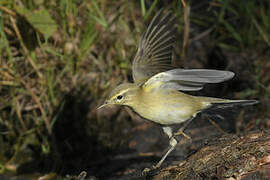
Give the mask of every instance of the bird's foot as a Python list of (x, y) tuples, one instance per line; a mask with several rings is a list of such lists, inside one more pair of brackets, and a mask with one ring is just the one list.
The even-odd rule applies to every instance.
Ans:
[(159, 172), (159, 167), (158, 167), (154, 165), (153, 166), (149, 168), (145, 168), (142, 172), (143, 177), (144, 176), (148, 175), (152, 175), (152, 176), (156, 174), (157, 174), (158, 170)]
[(179, 131), (173, 134), (173, 137), (181, 135), (190, 140), (192, 140), (191, 137), (186, 134), (181, 130), (179, 130)]

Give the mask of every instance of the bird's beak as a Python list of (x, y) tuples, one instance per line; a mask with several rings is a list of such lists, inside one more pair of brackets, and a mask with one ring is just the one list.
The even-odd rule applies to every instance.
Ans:
[(96, 109), (100, 109), (106, 106), (107, 104), (108, 106), (108, 102), (106, 101)]

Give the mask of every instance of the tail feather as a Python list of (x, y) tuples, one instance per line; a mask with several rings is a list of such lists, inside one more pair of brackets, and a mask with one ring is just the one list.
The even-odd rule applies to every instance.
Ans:
[[(202, 97), (203, 102), (207, 103), (209, 105), (203, 111), (205, 114), (223, 119), (224, 119), (223, 116), (226, 117), (232, 115), (238, 111), (240, 107), (252, 105), (259, 103), (259, 101), (255, 100), (233, 100), (214, 98), (206, 98)], [(228, 109), (230, 113), (228, 113)]]
[(224, 108), (229, 108), (237, 106), (245, 106), (257, 104), (260, 101), (254, 100), (224, 100), (226, 101), (212, 102), (211, 103), (213, 107), (214, 105), (214, 107), (223, 109)]
[(209, 107), (213, 108), (217, 108), (221, 109), (234, 107), (237, 106), (244, 106), (253, 105), (259, 103), (259, 101), (255, 100), (236, 100), (222, 99), (218, 98), (204, 97), (198, 97), (202, 100), (201, 101), (206, 103), (210, 105)]

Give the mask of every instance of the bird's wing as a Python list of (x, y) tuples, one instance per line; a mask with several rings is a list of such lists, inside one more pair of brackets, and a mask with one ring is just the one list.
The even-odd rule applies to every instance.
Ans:
[(168, 71), (159, 73), (152, 77), (143, 84), (144, 89), (145, 88), (154, 88), (169, 89), (187, 91), (197, 91), (202, 89), (205, 84), (210, 83), (218, 83), (231, 79), (234, 75), (234, 73), (229, 71), (214, 70), (204, 69), (174, 69)]
[(139, 46), (132, 65), (133, 78), (135, 83), (143, 82), (145, 81), (154, 75), (160, 72), (166, 71), (172, 68), (171, 63), (173, 47), (176, 38), (176, 34), (177, 30), (175, 23), (176, 18), (172, 16), (172, 12), (168, 12), (163, 18), (161, 15), (163, 10), (160, 10), (155, 16), (151, 22), (147, 30), (143, 35), (140, 41)]

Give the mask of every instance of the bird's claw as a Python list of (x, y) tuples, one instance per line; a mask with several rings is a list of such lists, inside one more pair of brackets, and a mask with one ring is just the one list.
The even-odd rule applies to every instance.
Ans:
[(144, 168), (143, 172), (142, 170), (142, 175), (144, 175), (148, 174), (151, 170), (150, 168)]
[(150, 168), (144, 168), (143, 172), (142, 170), (142, 175), (145, 175), (143, 176), (148, 175), (151, 173), (151, 174), (155, 174), (156, 171), (153, 170), (158, 170), (156, 169), (160, 168), (154, 165)]

